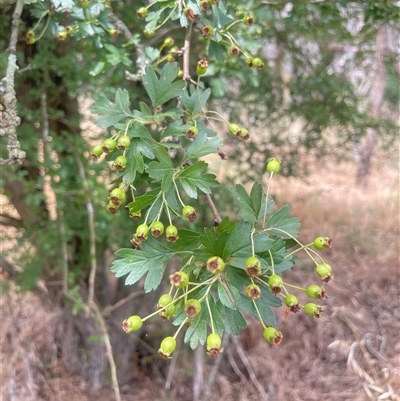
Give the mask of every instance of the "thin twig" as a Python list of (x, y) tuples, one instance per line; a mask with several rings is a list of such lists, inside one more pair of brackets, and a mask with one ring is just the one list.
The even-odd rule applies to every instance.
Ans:
[[(217, 373), (222, 360), (223, 360), (221, 353), (217, 358), (210, 373), (209, 373), (207, 382), (205, 386), (205, 391), (203, 396), (202, 401), (208, 401), (209, 397), (210, 397), (212, 388), (217, 377)], [(224, 335), (225, 339), (226, 335)]]
[(86, 199), (86, 206), (88, 214), (89, 237), (90, 247), (90, 262), (91, 268), (89, 278), (88, 298), (87, 303), (89, 310), (93, 302), (95, 281), (97, 267), (96, 256), (96, 244), (94, 222), (94, 209), (92, 201), (90, 195), (90, 190), (82, 162), (80, 158), (75, 149), (74, 148), (74, 153), (78, 166), (79, 173), (85, 193)]
[(200, 401), (203, 389), (204, 375), (203, 369), (204, 361), (203, 347), (198, 346), (194, 352), (194, 364), (193, 387), (193, 401)]
[(92, 302), (91, 308), (94, 312), (97, 317), (99, 321), (100, 325), (104, 338), (107, 354), (108, 361), (110, 366), (111, 379), (116, 401), (121, 401), (121, 397), (120, 393), (118, 380), (117, 375), (116, 365), (114, 360), (110, 338), (108, 333), (107, 328), (100, 310), (96, 304)]
[(126, 303), (139, 296), (144, 294), (144, 290), (141, 290), (134, 292), (119, 301), (113, 305), (109, 305), (105, 307), (102, 311), (102, 314), (103, 316), (111, 312), (112, 312), (122, 306)]
[(63, 270), (62, 285), (62, 289), (63, 293), (67, 294), (68, 292), (68, 274), (69, 270), (68, 255), (67, 244), (65, 238), (66, 237), (65, 226), (63, 216), (59, 215), (58, 219), (60, 223), (59, 225), (61, 237), (61, 246), (62, 256)]
[(239, 340), (235, 336), (231, 336), (231, 338), (235, 344), (237, 353), (246, 367), (247, 370), (249, 374), (250, 378), (254, 385), (257, 389), (261, 396), (263, 400), (267, 400), (268, 396), (261, 385), (257, 379), (253, 369), (247, 357)]
[(227, 352), (228, 359), (233, 369), (236, 374), (241, 380), (244, 384), (246, 382), (246, 378), (244, 374), (242, 373), (237, 364), (234, 357), (233, 356), (233, 352), (232, 354), (231, 348), (228, 348), (226, 352)]
[(186, 32), (184, 42), (184, 47), (182, 48), (183, 60), (183, 79), (187, 82), (191, 80), (190, 73), (190, 44), (191, 40), (192, 24), (190, 24), (190, 25), (186, 30)]
[(214, 218), (214, 222), (218, 225), (222, 220), (222, 219), (215, 205), (211, 196), (212, 195), (206, 194), (205, 193), (206, 200), (213, 214)]

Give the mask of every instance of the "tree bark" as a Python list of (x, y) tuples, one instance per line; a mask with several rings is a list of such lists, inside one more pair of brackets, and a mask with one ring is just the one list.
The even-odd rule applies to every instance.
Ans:
[[(389, 39), (388, 34), (387, 27), (381, 27), (377, 34), (375, 56), (375, 72), (369, 95), (370, 109), (369, 116), (375, 120), (379, 119), (384, 96), (386, 75), (386, 67), (384, 61), (384, 57), (386, 53)], [(356, 185), (366, 185), (371, 165), (371, 160), (377, 143), (378, 135), (378, 128), (369, 127), (364, 142), (359, 146), (358, 153), (359, 164), (356, 175)]]

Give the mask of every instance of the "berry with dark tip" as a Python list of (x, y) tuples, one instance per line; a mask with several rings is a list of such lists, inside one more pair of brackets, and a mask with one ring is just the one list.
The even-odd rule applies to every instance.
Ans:
[(304, 310), (307, 315), (312, 316), (319, 318), (320, 317), (322, 312), (323, 312), (322, 307), (314, 303), (308, 303), (304, 306)]
[(264, 329), (263, 334), (264, 339), (271, 344), (275, 346), (279, 345), (282, 341), (283, 337), (282, 333), (278, 331), (273, 327), (268, 327)]
[(209, 272), (213, 274), (215, 274), (223, 272), (225, 269), (225, 263), (220, 257), (216, 256), (214, 257), (212, 257), (207, 260), (206, 267)]
[(174, 351), (176, 347), (176, 341), (174, 337), (169, 336), (169, 337), (164, 338), (162, 342), (158, 351), (159, 355), (166, 359), (170, 358), (170, 356)]
[(165, 231), (166, 235), (166, 240), (173, 243), (177, 241), (179, 237), (178, 236), (178, 231), (175, 225), (169, 225), (166, 229)]
[(139, 316), (135, 315), (133, 316), (131, 316), (123, 321), (122, 325), (122, 329), (127, 333), (128, 333), (139, 330), (142, 326), (142, 320)]
[(331, 241), (332, 243), (332, 239), (328, 237), (318, 237), (314, 239), (313, 244), (314, 247), (319, 250), (323, 250), (327, 248), (331, 249), (332, 248)]
[(282, 292), (283, 288), (283, 281), (281, 277), (278, 275), (274, 274), (269, 277), (269, 279), (268, 284), (270, 288), (271, 292), (272, 292), (276, 295)]
[(189, 280), (188, 274), (182, 271), (180, 272), (176, 272), (174, 273), (169, 276), (170, 282), (170, 284), (178, 288), (184, 288), (188, 286)]
[(257, 258), (253, 256), (251, 257), (249, 257), (246, 261), (245, 268), (245, 272), (251, 277), (255, 277), (259, 275), (261, 271), (261, 264), (258, 258)]
[(182, 212), (182, 216), (187, 220), (190, 222), (194, 222), (196, 219), (197, 215), (195, 210), (192, 206), (188, 205), (187, 205), (183, 207)]
[(215, 358), (219, 355), (222, 351), (221, 347), (222, 341), (221, 337), (216, 333), (212, 333), (208, 335), (206, 343), (207, 353), (209, 355)]
[(254, 300), (260, 298), (261, 296), (261, 291), (258, 285), (254, 284), (251, 284), (247, 286), (245, 291), (247, 296), (252, 299)]
[(164, 230), (164, 226), (162, 222), (158, 221), (154, 221), (151, 225), (150, 229), (151, 231), (152, 236), (156, 238), (160, 237), (163, 234)]

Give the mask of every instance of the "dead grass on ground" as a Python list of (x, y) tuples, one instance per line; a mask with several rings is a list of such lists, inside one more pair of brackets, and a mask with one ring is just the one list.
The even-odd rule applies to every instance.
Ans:
[[(253, 400), (320, 401), (400, 400), (400, 344), (399, 199), (399, 172), (397, 162), (386, 155), (375, 159), (368, 187), (360, 188), (354, 186), (355, 167), (349, 164), (315, 163), (314, 172), (305, 183), (299, 180), (276, 177), (271, 188), (271, 193), (280, 204), (290, 202), (293, 206), (293, 214), (300, 217), (303, 229), (300, 240), (307, 243), (319, 235), (333, 237), (333, 250), (324, 252), (323, 257), (334, 267), (335, 279), (326, 286), (329, 298), (324, 301), (324, 313), (320, 319), (310, 318), (301, 313), (284, 318), (284, 309), (277, 311), (279, 328), (283, 333), (285, 341), (278, 347), (272, 347), (261, 340), (261, 328), (251, 320), (248, 329), (242, 333), (240, 343), (227, 342), (220, 361), (206, 359), (204, 367), (205, 381), (203, 392), (209, 391), (209, 401), (249, 401)], [(80, 377), (68, 375), (63, 368), (62, 360), (58, 359), (54, 342), (54, 313), (33, 294), (19, 295), (12, 292), (1, 299), (2, 324), (0, 337), (1, 393), (4, 401), (56, 400), (81, 401), (110, 401), (114, 399), (112, 389), (92, 392)], [(181, 349), (178, 362), (169, 372), (172, 378), (170, 391), (164, 389), (165, 378), (150, 376), (123, 389), (123, 401), (150, 400), (192, 401), (192, 377), (194, 360), (187, 350)], [(305, 286), (316, 281), (312, 263), (301, 256), (292, 272), (284, 277), (293, 284)]]

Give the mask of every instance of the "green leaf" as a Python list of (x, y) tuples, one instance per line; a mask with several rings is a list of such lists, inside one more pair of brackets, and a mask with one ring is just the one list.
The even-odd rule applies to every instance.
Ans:
[(147, 171), (150, 178), (157, 182), (161, 180), (161, 190), (164, 192), (168, 191), (168, 190), (172, 184), (172, 181), (174, 172), (174, 168), (168, 164), (163, 162), (158, 162), (154, 161), (149, 164)]
[(207, 328), (206, 324), (208, 313), (206, 306), (203, 304), (200, 312), (193, 320), (190, 326), (187, 330), (184, 338), (184, 342), (187, 343), (189, 342), (191, 348), (194, 349), (198, 346), (198, 343), (204, 344), (206, 340), (207, 334)]
[(262, 216), (264, 212), (265, 202), (265, 193), (261, 184), (255, 181), (251, 190), (250, 195), (248, 195), (246, 191), (242, 185), (238, 184), (235, 188), (230, 190), (239, 206), (239, 215), (246, 221), (253, 223), (257, 221)]
[(195, 159), (206, 155), (218, 152), (218, 147), (222, 145), (222, 140), (218, 137), (207, 139), (205, 132), (200, 132), (196, 137), (191, 145), (188, 149), (182, 161), (183, 164), (186, 160)]
[(142, 210), (151, 205), (156, 200), (157, 196), (158, 195), (152, 195), (146, 194), (136, 198), (135, 201), (131, 202), (125, 206), (130, 209), (129, 210), (133, 212), (137, 212)]
[(245, 222), (243, 223), (238, 223), (233, 230), (230, 235), (225, 245), (223, 253), (223, 259), (226, 260), (234, 254), (243, 249), (247, 249), (251, 245), (250, 238), (251, 227), (249, 223)]
[(245, 319), (241, 313), (239, 309), (233, 310), (235, 309), (224, 308), (224, 314), (220, 313), (224, 316), (225, 316), (224, 323), (226, 332), (234, 335), (238, 335), (239, 334), (241, 329), (245, 329), (247, 327), (247, 323)]
[[(221, 337), (225, 329), (224, 323), (222, 318), (223, 314), (220, 313), (220, 310), (219, 305), (221, 304), (219, 300), (215, 301), (213, 297), (209, 295), (208, 294), (208, 298), (212, 316), (215, 330)], [(209, 325), (211, 328), (211, 319), (208, 313), (208, 317)]]
[(107, 128), (119, 122), (124, 118), (132, 116), (129, 110), (129, 94), (127, 90), (121, 90), (119, 89), (116, 93), (116, 103), (114, 104), (107, 99), (104, 95), (99, 101), (94, 103), (92, 107), (92, 112), (103, 116), (96, 120), (96, 125), (103, 128)]
[(156, 157), (161, 163), (165, 165), (170, 165), (168, 166), (173, 167), (173, 164), (167, 150), (162, 146), (163, 145), (158, 144), (153, 148)]
[(184, 91), (180, 99), (183, 106), (184, 106), (186, 114), (189, 116), (192, 116), (200, 112), (200, 111), (205, 105), (208, 99), (211, 94), (211, 89), (206, 89), (198, 88), (199, 94), (195, 88), (192, 84), (189, 89)]
[(190, 124), (183, 124), (182, 120), (180, 119), (176, 119), (169, 123), (168, 125), (162, 134), (161, 138), (164, 138), (170, 136), (180, 136), (185, 135), (186, 130), (190, 127)]
[(197, 198), (197, 188), (204, 193), (211, 194), (211, 187), (218, 187), (219, 185), (218, 181), (216, 181), (214, 174), (207, 174), (204, 172), (208, 169), (208, 164), (203, 161), (200, 161), (182, 170), (181, 170), (178, 176), (178, 180), (189, 197), (193, 198)]
[(146, 67), (144, 76), (143, 77), (143, 81), (146, 90), (152, 102), (153, 106), (157, 107), (165, 103), (169, 100), (180, 95), (185, 85), (185, 80), (179, 80), (173, 83), (179, 72), (179, 68), (177, 63), (166, 63), (163, 68), (159, 80), (153, 68)]
[(294, 217), (290, 217), (291, 209), (290, 205), (285, 205), (282, 207), (270, 217), (266, 223), (266, 227), (268, 230), (268, 232), (282, 237), (298, 237), (298, 229), (300, 225), (299, 219)]
[(227, 56), (226, 55), (226, 47), (221, 44), (214, 41), (210, 41), (208, 49), (208, 53), (210, 58), (214, 58), (218, 61), (220, 62), (224, 62)]
[(133, 183), (136, 177), (137, 172), (143, 173), (144, 169), (144, 162), (143, 157), (141, 151), (140, 144), (136, 141), (132, 141), (130, 146), (126, 154), (127, 160), (128, 162), (123, 175), (123, 181), (129, 183), (129, 184)]
[(139, 122), (135, 122), (130, 128), (128, 132), (130, 136), (150, 140), (152, 140), (152, 137), (145, 125), (144, 125)]
[(225, 283), (219, 282), (218, 283), (218, 292), (219, 300), (220, 300), (222, 304), (231, 309), (236, 309), (238, 306), (240, 302), (240, 295), (236, 288)]
[(239, 214), (243, 219), (243, 220), (248, 222), (253, 223), (257, 220), (256, 215), (251, 205), (251, 200), (249, 196), (243, 186), (238, 183), (235, 188), (231, 188), (230, 191), (234, 197), (235, 200), (239, 207)]
[(175, 253), (176, 252), (161, 244), (150, 236), (147, 241), (142, 246), (142, 250), (126, 249), (122, 249), (116, 252), (116, 255), (123, 258), (114, 261), (110, 270), (115, 273), (117, 277), (128, 275), (125, 281), (125, 285), (132, 285), (141, 279), (144, 274), (148, 273), (144, 284), (145, 293), (157, 288), (161, 282), (166, 265)]

